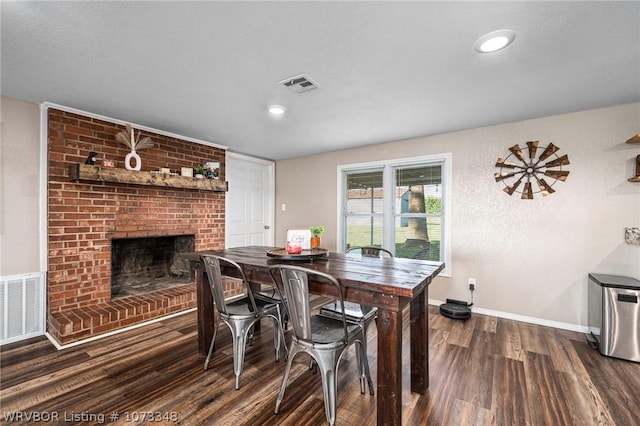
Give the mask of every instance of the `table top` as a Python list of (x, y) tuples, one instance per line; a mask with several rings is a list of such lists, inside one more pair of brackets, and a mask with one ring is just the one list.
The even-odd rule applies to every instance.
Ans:
[(412, 299), (424, 290), (438, 273), (444, 269), (445, 263), (421, 260), (398, 258), (372, 258), (356, 256), (349, 254), (330, 252), (328, 256), (306, 262), (285, 260), (267, 256), (267, 252), (278, 247), (256, 246), (247, 246), (217, 250), (209, 250), (185, 254), (186, 258), (192, 261), (199, 261), (202, 254), (213, 254), (229, 258), (249, 270), (254, 269), (267, 270), (270, 266), (280, 264), (292, 264), (327, 273), (335, 277), (342, 286), (403, 297)]

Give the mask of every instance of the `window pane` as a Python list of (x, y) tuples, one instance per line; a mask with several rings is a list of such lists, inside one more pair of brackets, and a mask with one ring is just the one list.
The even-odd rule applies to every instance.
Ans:
[(360, 216), (348, 216), (346, 219), (346, 247), (367, 246), (371, 245), (378, 246), (382, 246), (382, 217), (376, 216), (370, 216), (366, 217)]
[(409, 226), (403, 226), (402, 221), (406, 218), (396, 217), (395, 226), (395, 253), (396, 257), (419, 259), (437, 261), (441, 261), (441, 241), (442, 237), (441, 226), (441, 217), (410, 218), (408, 220), (417, 219), (426, 221), (428, 240), (409, 238), (413, 235), (411, 235)]
[(442, 181), (442, 164), (435, 164), (431, 165), (412, 167), (396, 168), (396, 182), (397, 186), (426, 185), (440, 185)]
[(395, 179), (396, 183), (395, 194), (396, 223), (395, 228), (396, 256), (430, 260), (440, 260), (441, 223), (442, 207), (442, 165), (438, 164), (399, 168), (395, 169)]
[(383, 173), (381, 169), (376, 171), (358, 172), (350, 172), (346, 174), (347, 189), (346, 214), (360, 214), (383, 213)]

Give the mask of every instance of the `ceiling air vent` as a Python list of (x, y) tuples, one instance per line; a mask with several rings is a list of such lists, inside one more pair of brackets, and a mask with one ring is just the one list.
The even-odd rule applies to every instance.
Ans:
[(303, 74), (288, 78), (279, 82), (282, 85), (291, 91), (300, 94), (318, 88), (317, 84), (307, 76)]

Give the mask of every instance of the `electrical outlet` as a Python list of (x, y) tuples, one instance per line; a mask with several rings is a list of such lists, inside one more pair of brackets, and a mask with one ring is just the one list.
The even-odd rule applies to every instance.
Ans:
[(470, 291), (474, 291), (476, 288), (476, 279), (474, 278), (469, 278), (468, 282), (469, 288)]

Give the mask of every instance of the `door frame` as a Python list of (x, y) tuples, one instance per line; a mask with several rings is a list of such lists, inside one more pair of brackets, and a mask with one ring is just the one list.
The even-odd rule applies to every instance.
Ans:
[[(226, 151), (225, 172), (226, 179), (228, 180), (229, 160), (244, 163), (258, 164), (267, 167), (267, 180), (265, 190), (267, 193), (265, 208), (268, 216), (266, 221), (269, 228), (266, 233), (265, 240), (267, 245), (273, 246), (275, 238), (275, 213), (274, 209), (275, 203), (275, 162), (242, 154)], [(227, 228), (230, 208), (229, 201), (230, 197), (225, 196), (225, 228)], [(228, 192), (233, 191), (233, 182), (229, 182), (228, 188)], [(228, 246), (227, 234), (225, 231), (225, 247)]]

